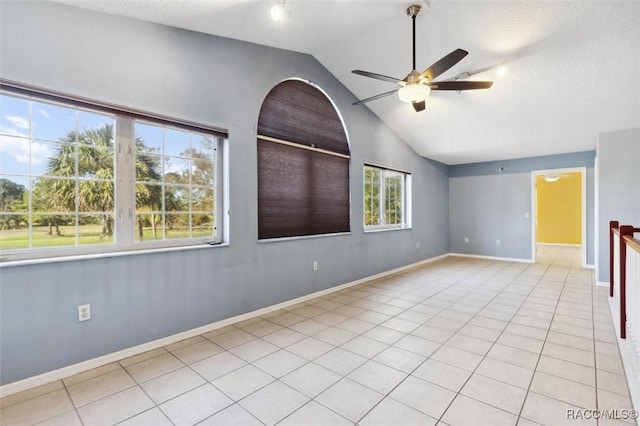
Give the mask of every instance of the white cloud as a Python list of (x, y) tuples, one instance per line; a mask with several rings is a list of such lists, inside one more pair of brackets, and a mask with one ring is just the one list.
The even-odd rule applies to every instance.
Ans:
[[(23, 138), (7, 136), (3, 136), (0, 140), (0, 148), (2, 152), (14, 158), (18, 163), (29, 164), (29, 140)], [(33, 165), (44, 164), (52, 154), (50, 147), (46, 144), (35, 142), (31, 143), (31, 156), (33, 159)]]
[(22, 135), (27, 136), (27, 133), (25, 132), (21, 132), (17, 129), (12, 127), (7, 127), (0, 125), (0, 133), (14, 135)]
[(181, 174), (189, 170), (189, 166), (188, 161), (178, 159), (171, 158), (164, 162), (164, 173), (176, 173)]
[(32, 164), (37, 165), (42, 164), (48, 161), (50, 157), (54, 154), (52, 151), (50, 146), (46, 144), (35, 142), (31, 142), (31, 148)]
[(28, 129), (29, 127), (29, 121), (23, 117), (19, 116), (5, 116), (6, 120), (11, 123), (18, 128), (23, 129)]
[(15, 137), (2, 137), (0, 144), (1, 149), (3, 153), (7, 154), (15, 159), (19, 163), (29, 164), (29, 143), (28, 139), (24, 139)]

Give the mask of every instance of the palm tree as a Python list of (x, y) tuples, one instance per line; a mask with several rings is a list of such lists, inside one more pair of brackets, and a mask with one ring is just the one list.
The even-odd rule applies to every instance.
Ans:
[[(141, 138), (136, 135), (136, 155), (135, 159), (136, 189), (136, 205), (148, 207), (150, 211), (161, 210), (162, 206), (162, 187), (158, 185), (149, 184), (149, 182), (162, 182), (162, 177), (158, 170), (158, 158), (149, 154), (147, 148)], [(138, 237), (141, 242), (143, 239), (143, 227), (144, 225), (142, 216), (138, 216), (137, 225)], [(157, 221), (155, 216), (152, 212), (150, 220), (154, 239), (157, 239)]]
[[(50, 157), (47, 169), (47, 177), (37, 182), (42, 194), (46, 194), (46, 205), (49, 211), (96, 212), (102, 216), (102, 236), (113, 236), (113, 213), (115, 200), (114, 179), (114, 125), (108, 124), (99, 128), (80, 131), (71, 131), (63, 138), (54, 155)], [(135, 165), (136, 179), (148, 182), (159, 181), (160, 177), (156, 171), (156, 165), (152, 156), (137, 155)], [(136, 197), (139, 204), (148, 205), (157, 203), (162, 197), (147, 184), (138, 184), (136, 188)], [(144, 142), (136, 137), (136, 145), (139, 151), (144, 151)], [(54, 215), (51, 219), (57, 224)]]

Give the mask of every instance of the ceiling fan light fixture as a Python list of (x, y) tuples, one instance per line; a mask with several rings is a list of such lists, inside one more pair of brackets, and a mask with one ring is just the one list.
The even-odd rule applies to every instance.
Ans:
[(425, 84), (413, 83), (415, 84), (408, 84), (403, 86), (398, 90), (398, 94), (399, 98), (402, 102), (409, 103), (421, 102), (427, 99), (429, 95), (431, 90), (429, 86)]

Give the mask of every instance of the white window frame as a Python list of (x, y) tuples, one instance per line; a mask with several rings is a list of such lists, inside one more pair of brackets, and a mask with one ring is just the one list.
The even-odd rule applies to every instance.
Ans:
[(204, 244), (219, 244), (223, 242), (223, 202), (224, 198), (222, 180), (222, 149), (225, 139), (203, 133), (189, 132), (192, 134), (210, 136), (214, 141), (214, 184), (211, 188), (214, 192), (214, 208), (212, 212), (214, 216), (214, 238), (193, 237), (137, 241), (135, 235), (136, 231), (135, 168), (136, 153), (135, 140), (135, 126), (136, 122), (146, 125), (156, 125), (165, 129), (185, 131), (179, 127), (152, 123), (147, 121), (131, 119), (124, 117), (117, 117), (117, 128), (123, 131), (117, 134), (116, 143), (123, 142), (121, 149), (117, 150), (118, 159), (124, 163), (122, 177), (118, 173), (121, 169), (117, 167), (116, 188), (120, 189), (121, 196), (116, 196), (116, 210), (118, 219), (126, 216), (128, 220), (117, 220), (122, 227), (121, 238), (116, 239), (116, 244), (125, 249), (131, 247), (143, 249), (171, 247)]
[[(365, 232), (372, 231), (407, 229), (411, 229), (411, 173), (403, 171), (365, 163), (363, 169), (363, 222)], [(386, 174), (396, 174), (402, 177), (401, 205), (402, 205), (401, 211), (402, 219), (400, 223), (387, 224), (385, 207), (386, 203)], [(380, 223), (372, 225), (367, 225), (365, 220), (366, 208), (366, 173), (367, 169), (379, 171), (379, 182), (378, 215)]]
[[(114, 202), (113, 215), (114, 239), (112, 243), (13, 249), (4, 250), (0, 246), (0, 266), (17, 261), (42, 260), (48, 258), (74, 257), (86, 255), (96, 255), (112, 253), (144, 251), (156, 249), (163, 249), (218, 245), (228, 241), (228, 232), (225, 225), (228, 220), (226, 212), (228, 201), (226, 178), (226, 163), (228, 159), (227, 151), (228, 139), (217, 134), (206, 131), (205, 127), (193, 129), (193, 123), (189, 123), (182, 127), (180, 120), (173, 121), (161, 116), (155, 123), (153, 115), (132, 114), (133, 116), (105, 110), (98, 103), (95, 110), (83, 100), (80, 106), (71, 97), (69, 102), (54, 100), (46, 93), (41, 97), (36, 94), (27, 94), (15, 93), (11, 90), (1, 90), (2, 95), (31, 101), (102, 114), (107, 114), (115, 117), (114, 165)], [(135, 185), (135, 158), (136, 152), (134, 128), (136, 121), (206, 136), (214, 139), (214, 184), (212, 188), (214, 192), (214, 208), (212, 212), (214, 216), (213, 238), (194, 237), (143, 241), (135, 241), (136, 216)], [(33, 204), (29, 201), (29, 215), (33, 210)], [(30, 234), (32, 224), (28, 226)]]

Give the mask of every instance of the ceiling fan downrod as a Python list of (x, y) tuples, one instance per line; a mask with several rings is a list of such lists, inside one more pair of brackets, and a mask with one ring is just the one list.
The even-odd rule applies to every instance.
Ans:
[(411, 18), (412, 22), (412, 42), (413, 40), (412, 47), (412, 70), (416, 70), (416, 23), (415, 19), (421, 12), (423, 8), (419, 5), (410, 5), (406, 11), (407, 15)]

